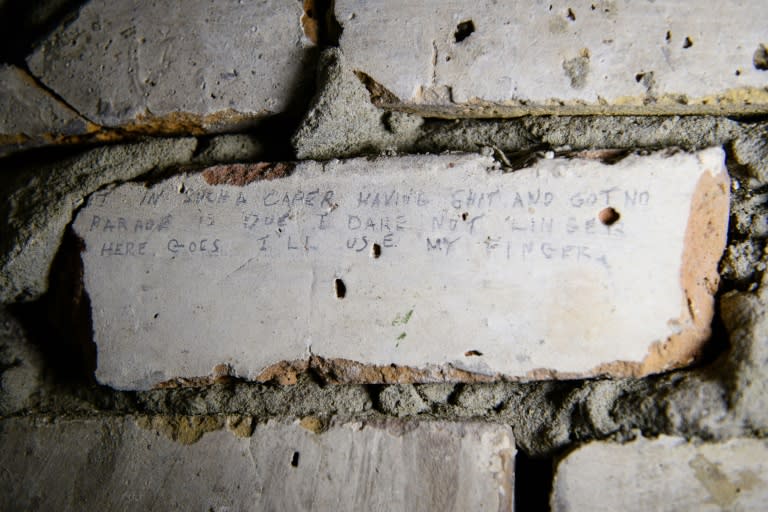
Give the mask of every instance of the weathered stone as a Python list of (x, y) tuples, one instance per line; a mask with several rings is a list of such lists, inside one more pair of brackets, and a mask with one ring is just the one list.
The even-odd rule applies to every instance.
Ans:
[(768, 183), (768, 124), (762, 123), (748, 128), (739, 138), (733, 141), (731, 147), (735, 161), (740, 164), (746, 167), (748, 175), (755, 179), (760, 185)]
[(309, 364), (344, 382), (417, 382), (488, 380), (494, 378), (550, 378), (601, 375), (644, 375), (691, 363), (708, 337), (718, 280), (717, 264), (724, 246), (728, 212), (728, 181), (721, 150), (630, 157), (611, 165), (589, 159), (546, 159), (515, 173), (501, 173), (490, 158), (473, 155), (417, 156), (326, 163), (230, 165), (211, 168), (200, 174), (179, 175), (150, 187), (130, 183), (94, 194), (73, 225), (85, 242), (84, 279), (91, 303), (100, 382), (120, 388), (147, 388), (169, 379), (208, 376), (214, 367), (246, 379), (290, 381)]
[(768, 274), (765, 270), (766, 256), (762, 258), (762, 275), (760, 286), (753, 292), (731, 292), (725, 295), (721, 302), (721, 310), (724, 323), (729, 332), (732, 346), (729, 356), (729, 365), (732, 369), (726, 376), (726, 382), (729, 386), (729, 404), (739, 426), (753, 432), (768, 433), (768, 353)]
[(56, 140), (67, 136), (83, 134), (92, 128), (86, 121), (70, 108), (53, 97), (37, 85), (23, 70), (11, 65), (0, 65), (0, 155), (19, 147), (34, 145)]
[(212, 2), (197, 0), (181, 3), (164, 0), (148, 4), (139, 0), (115, 3), (104, 0), (92, 0), (80, 9), (77, 19), (54, 32), (27, 60), (31, 71), (88, 119), (105, 126), (131, 125), (152, 127), (154, 131), (186, 132), (197, 130), (215, 131), (243, 126), (262, 116), (286, 111), (305, 94), (311, 79), (312, 45), (304, 38), (299, 21), (302, 14), (301, 2), (270, 1), (256, 2)]
[(640, 439), (624, 445), (602, 442), (588, 444), (569, 454), (558, 464), (551, 502), (552, 509), (557, 511), (618, 510), (629, 511), (726, 510), (741, 511), (762, 509), (768, 496), (768, 444), (764, 440), (748, 439), (735, 439), (724, 443), (698, 444), (687, 443), (684, 439), (663, 436), (655, 440)]
[(13, 414), (33, 405), (42, 385), (42, 361), (39, 353), (35, 347), (28, 341), (19, 324), (4, 308), (0, 307), (0, 416)]
[[(533, 113), (686, 113), (765, 112), (768, 108), (768, 77), (754, 51), (766, 42), (763, 21), (768, 13), (765, 2), (732, 0), (696, 4), (665, 2), (650, 6), (624, 0), (589, 3), (579, 6), (565, 1), (530, 2), (510, 8), (505, 2), (411, 2), (400, 0), (373, 7), (363, 0), (340, 0), (335, 3), (336, 16), (343, 29), (339, 47), (369, 86), (373, 99), (380, 104), (434, 116), (512, 116)], [(728, 16), (716, 16), (715, 12), (728, 12)]]
[(512, 510), (514, 505), (514, 469), (515, 451), (513, 434), (508, 426), (474, 423), (414, 423), (389, 421), (378, 424), (338, 426), (318, 435), (298, 426), (269, 425), (257, 428), (252, 439), (251, 451), (259, 467), (267, 468), (261, 481), (264, 491), (256, 509), (311, 510), (438, 510), (453, 511), (476, 510)]
[(133, 420), (115, 418), (47, 423), (26, 418), (0, 421), (0, 496), (2, 509), (109, 510), (331, 510), (513, 510), (515, 446), (511, 428), (498, 425), (465, 423), (418, 423), (388, 422), (372, 425), (335, 426), (320, 434), (299, 426), (273, 423), (256, 427), (252, 437), (239, 437), (224, 431), (209, 432), (188, 445), (172, 441), (161, 426), (161, 432), (153, 432), (156, 420), (141, 421), (141, 429)]
[(75, 209), (82, 205), (85, 197), (97, 189), (114, 181), (127, 180), (155, 169), (161, 169), (188, 161), (192, 156), (196, 147), (196, 139), (189, 138), (175, 140), (161, 139), (139, 144), (98, 148), (60, 162), (45, 164), (33, 164), (21, 169), (7, 169), (0, 176), (0, 187), (7, 196), (0, 206), (0, 303), (34, 300), (46, 291), (50, 266)]
[(402, 147), (406, 144), (411, 144), (420, 132), (421, 118), (401, 114), (410, 118), (410, 122), (400, 119), (389, 130), (382, 119), (388, 114), (372, 104), (365, 87), (344, 62), (343, 55), (336, 49), (328, 49), (320, 57), (318, 77), (319, 90), (292, 141), (299, 159), (325, 159), (357, 156), (362, 152), (377, 153)]
[(106, 418), (99, 420), (59, 421), (50, 423), (20, 418), (0, 422), (0, 478), (0, 509), (73, 511), (78, 510), (249, 510), (259, 498), (258, 471), (249, 449), (250, 442), (223, 431), (208, 433), (191, 446), (175, 442), (159, 432), (142, 429), (131, 419)]

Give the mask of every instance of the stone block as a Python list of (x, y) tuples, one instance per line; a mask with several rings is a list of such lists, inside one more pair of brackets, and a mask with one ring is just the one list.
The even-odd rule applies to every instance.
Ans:
[(768, 496), (768, 442), (756, 439), (734, 439), (726, 442), (697, 444), (689, 443), (681, 438), (663, 436), (655, 440), (640, 439), (624, 445), (604, 442), (590, 443), (570, 453), (557, 466), (551, 503), (552, 511), (630, 511), (728, 510), (737, 511), (762, 510)]
[(339, 45), (351, 65), (369, 83), (373, 98), (381, 104), (434, 116), (467, 116), (494, 117), (544, 113), (689, 113), (764, 112), (768, 109), (768, 74), (763, 60), (767, 40), (763, 21), (768, 14), (768, 5), (760, 0), (686, 3), (672, 2), (640, 3), (622, 0), (576, 4), (562, 1), (526, 2), (512, 7), (504, 2), (433, 1), (416, 3), (402, 0), (373, 5), (363, 0), (338, 0), (334, 10), (343, 30)]
[(7, 510), (249, 510), (258, 498), (259, 489), (255, 484), (256, 471), (249, 447), (249, 441), (222, 431), (205, 434), (196, 444), (186, 445), (177, 443), (156, 432), (139, 428), (132, 419), (106, 418), (99, 420), (64, 420), (48, 423), (27, 418), (0, 421), (0, 508)]
[(345, 510), (482, 511), (513, 510), (515, 445), (511, 429), (502, 425), (445, 422), (423, 423), (387, 422), (330, 427), (321, 433), (306, 421), (289, 425), (274, 423), (257, 426), (249, 439), (248, 432), (215, 431), (191, 437), (192, 444), (180, 444), (169, 439), (180, 429), (207, 429), (205, 421), (176, 421), (173, 433), (163, 426), (162, 418), (143, 420), (112, 418), (44, 423), (27, 417), (0, 421), (0, 503), (3, 509), (92, 510), (299, 510), (308, 511)]
[(514, 172), (503, 172), (491, 158), (475, 155), (414, 156), (341, 161), (218, 166), (200, 173), (178, 175), (153, 185), (127, 184), (95, 193), (74, 221), (74, 229), (84, 241), (84, 282), (92, 307), (94, 340), (98, 348), (97, 379), (116, 388), (149, 388), (169, 379), (229, 374), (248, 379), (269, 380), (316, 365), (319, 371), (343, 382), (417, 382), (586, 377), (595, 375), (640, 376), (691, 363), (708, 337), (718, 280), (717, 264), (724, 247), (728, 215), (728, 180), (720, 148), (694, 153), (633, 155), (611, 165), (591, 158), (603, 153), (584, 153), (582, 158), (551, 158)]
[(28, 59), (28, 65), (36, 76), (88, 119), (103, 126), (145, 125), (155, 131), (186, 132), (213, 131), (241, 127), (265, 115), (284, 112), (306, 93), (305, 87), (312, 82), (312, 45), (302, 32), (300, 21), (303, 12), (301, 2), (272, 0), (257, 2), (160, 1), (148, 3), (137, 0), (116, 3), (103, 0), (92, 0), (81, 8), (76, 19), (52, 33)]
[(85, 134), (91, 128), (86, 121), (70, 108), (56, 99), (36, 84), (28, 74), (16, 66), (8, 65), (0, 65), (0, 156), (11, 149), (25, 145), (33, 145), (73, 135)]

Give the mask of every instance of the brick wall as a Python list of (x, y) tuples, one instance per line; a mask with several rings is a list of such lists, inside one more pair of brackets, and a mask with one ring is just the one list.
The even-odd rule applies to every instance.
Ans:
[(5, 198), (0, 223), (0, 484), (3, 509), (410, 510), (759, 510), (766, 497), (768, 430), (765, 266), (768, 82), (766, 7), (756, 1), (682, 5), (677, 2), (529, 3), (303, 1), (227, 2), (50, 1), (31, 6), (0, 0), (0, 181)]

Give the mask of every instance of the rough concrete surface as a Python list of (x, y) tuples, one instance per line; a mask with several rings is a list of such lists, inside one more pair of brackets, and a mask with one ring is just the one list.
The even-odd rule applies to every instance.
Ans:
[(19, 145), (33, 139), (54, 138), (62, 136), (86, 133), (89, 127), (86, 121), (70, 108), (38, 86), (26, 72), (16, 66), (0, 64), (0, 156), (5, 145)]
[(320, 428), (312, 417), (289, 424), (271, 422), (240, 433), (240, 420), (228, 419), (230, 432), (218, 431), (225, 422), (179, 422), (172, 418), (115, 418), (51, 421), (22, 418), (0, 421), (0, 502), (4, 509), (65, 510), (116, 509), (167, 510), (379, 510), (513, 510), (515, 445), (509, 427), (477, 423), (381, 421)]
[(356, 76), (348, 61), (338, 49), (329, 49), (322, 53), (318, 74), (318, 93), (291, 141), (299, 158), (324, 160), (387, 152), (426, 152), (459, 151), (474, 152), (486, 148), (506, 153), (514, 166), (518, 165), (516, 158), (529, 159), (532, 151), (551, 148), (564, 151), (597, 148), (633, 149), (678, 146), (688, 149), (697, 149), (733, 143), (735, 148), (744, 148), (742, 159), (751, 158), (758, 167), (766, 159), (759, 157), (766, 152), (760, 145), (765, 139), (765, 123), (745, 124), (725, 117), (705, 116), (540, 116), (501, 120), (482, 120), (460, 119), (451, 120), (425, 119), (415, 115), (378, 108), (373, 104), (362, 80)]
[[(768, 369), (766, 365), (768, 358), (768, 275), (764, 272), (759, 289), (750, 293), (733, 292), (723, 297), (721, 308), (725, 326), (729, 330), (732, 347), (729, 357), (732, 365), (730, 373), (723, 375), (730, 391), (729, 403), (736, 418), (740, 418), (746, 430), (764, 435), (768, 432)], [(764, 268), (766, 258), (762, 258)]]
[[(765, 249), (768, 236), (768, 197), (759, 181), (749, 175), (750, 171), (743, 166), (732, 164), (732, 199), (730, 229), (730, 242), (721, 264), (721, 276), (734, 282), (743, 289), (756, 281), (765, 270)], [(750, 156), (758, 162), (759, 154)]]
[(209, 164), (249, 161), (258, 160), (267, 153), (267, 143), (252, 135), (240, 134), (226, 134), (214, 136), (198, 141), (198, 147), (196, 151), (195, 164), (211, 165)]
[(37, 349), (28, 341), (17, 321), (4, 307), (0, 307), (0, 417), (10, 415), (34, 406), (39, 391), (42, 384), (43, 370), (43, 360)]
[(363, 84), (345, 63), (342, 55), (335, 49), (323, 52), (318, 67), (318, 91), (292, 140), (298, 158), (327, 159), (354, 156), (362, 152), (375, 153), (399, 147), (403, 141), (413, 138), (422, 122), (420, 118), (406, 114), (392, 113), (395, 118), (402, 117), (409, 122), (393, 124), (389, 128), (385, 123), (388, 114), (373, 105)]
[(335, 2), (335, 14), (343, 30), (339, 45), (353, 69), (363, 72), (390, 94), (380, 96), (383, 104), (409, 103), (414, 111), (449, 116), (465, 114), (492, 116), (548, 112), (639, 112), (648, 113), (765, 111), (768, 100), (768, 78), (753, 53), (764, 44), (765, 32), (761, 21), (767, 13), (763, 2), (734, 0), (688, 5), (663, 1), (650, 6), (624, 0), (578, 5), (562, 1), (527, 3), (512, 9), (502, 2), (423, 2), (416, 4), (403, 0), (373, 7), (361, 0), (342, 0)]
[(165, 168), (190, 161), (196, 146), (196, 139), (160, 139), (132, 145), (104, 147), (87, 151), (78, 156), (45, 165), (35, 165), (14, 169), (4, 169), (0, 179), (0, 187), (6, 196), (0, 210), (0, 300), (5, 303), (38, 298), (47, 288), (48, 272), (65, 230), (77, 208), (82, 205), (87, 195), (108, 184), (131, 179), (153, 170)]
[(212, 130), (231, 129), (260, 116), (283, 112), (299, 104), (307, 89), (306, 75), (312, 77), (313, 48), (300, 29), (301, 3), (294, 1), (236, 2), (232, 0), (224, 2), (190, 1), (181, 3), (169, 0), (148, 3), (137, 0), (117, 3), (93, 0), (83, 5), (74, 21), (51, 34), (27, 60), (31, 72), (88, 119), (103, 126), (154, 124), (157, 128), (179, 131), (187, 124)]
[(551, 503), (553, 511), (674, 511), (685, 510), (716, 511), (749, 511), (762, 509), (768, 496), (768, 441), (752, 439), (733, 439), (724, 443), (689, 444), (685, 439), (663, 436), (655, 440), (640, 439), (623, 445), (603, 442), (589, 443), (568, 454), (557, 466)]
[(648, 148), (670, 146), (679, 146), (691, 149), (722, 145), (741, 136), (742, 126), (736, 121), (722, 117), (700, 116), (671, 116), (667, 117), (647, 116), (601, 116), (595, 117), (573, 116), (542, 116), (522, 119), (523, 124), (538, 141), (555, 148), (564, 147), (574, 149), (603, 148)]
[(762, 183), (768, 182), (768, 126), (762, 122), (749, 127), (741, 136), (734, 140), (732, 145), (732, 149), (736, 163), (745, 166), (748, 172), (749, 176)]

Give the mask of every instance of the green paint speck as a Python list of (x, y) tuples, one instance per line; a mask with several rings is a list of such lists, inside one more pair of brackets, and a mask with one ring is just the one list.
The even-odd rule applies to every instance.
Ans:
[(414, 310), (412, 308), (403, 315), (398, 314), (392, 322), (392, 326), (403, 325), (407, 324), (409, 321), (412, 315)]

